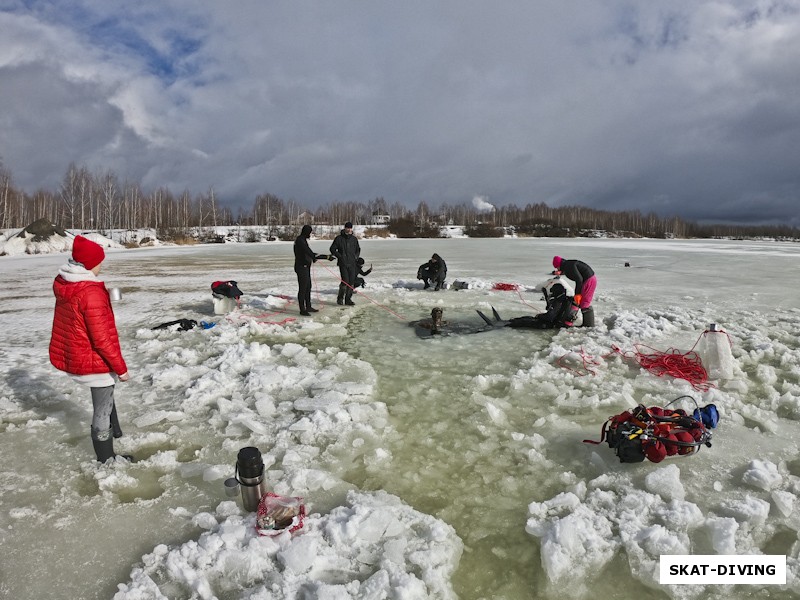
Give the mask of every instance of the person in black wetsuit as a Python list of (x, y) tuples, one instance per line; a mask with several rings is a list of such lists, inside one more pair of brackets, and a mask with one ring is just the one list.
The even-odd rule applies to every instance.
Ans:
[(351, 306), (355, 304), (352, 300), (358, 269), (357, 261), (360, 256), (360, 245), (357, 238), (353, 233), (353, 226), (351, 222), (346, 222), (341, 232), (334, 240), (330, 248), (331, 253), (338, 261), (341, 281), (337, 298), (337, 304)]
[(554, 283), (547, 291), (545, 287), (546, 312), (531, 316), (523, 316), (508, 320), (507, 326), (514, 328), (552, 329), (572, 326), (574, 320), (577, 316), (578, 307), (573, 303), (573, 298), (568, 295), (565, 287), (559, 283)]
[(367, 276), (371, 273), (373, 269), (372, 265), (370, 265), (370, 268), (365, 271), (363, 268), (365, 262), (363, 258), (359, 257), (357, 260), (358, 271), (354, 287), (365, 287), (365, 280), (362, 278)]
[(299, 288), (297, 297), (301, 316), (309, 316), (311, 312), (317, 312), (319, 311), (311, 306), (311, 289), (312, 285), (311, 276), (311, 265), (319, 259), (326, 259), (333, 260), (332, 256), (315, 254), (310, 248), (308, 244), (308, 240), (312, 233), (312, 227), (307, 224), (302, 227), (300, 235), (296, 239), (294, 243), (294, 254), (295, 258), (294, 269), (297, 275)]

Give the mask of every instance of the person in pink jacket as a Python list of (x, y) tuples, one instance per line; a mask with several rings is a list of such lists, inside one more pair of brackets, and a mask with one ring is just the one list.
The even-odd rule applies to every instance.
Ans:
[[(90, 387), (93, 405), (93, 415), (90, 433), (97, 460), (103, 463), (116, 456), (113, 446), (113, 438), (121, 436), (114, 400), (115, 380), (125, 381), (129, 379), (128, 368), (122, 356), (113, 312), (108, 291), (98, 276), (105, 254), (102, 246), (82, 236), (75, 236), (71, 259), (61, 267), (53, 285), (56, 301), (49, 353), (51, 362), (56, 368), (69, 374), (74, 381)], [(125, 455), (127, 459), (133, 461), (132, 457)]]

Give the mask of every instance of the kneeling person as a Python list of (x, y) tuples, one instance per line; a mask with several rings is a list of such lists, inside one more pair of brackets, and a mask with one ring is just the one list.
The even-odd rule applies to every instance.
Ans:
[(560, 283), (553, 283), (548, 289), (544, 288), (546, 304), (546, 312), (531, 316), (526, 316), (514, 318), (507, 323), (508, 327), (519, 328), (550, 329), (555, 328), (572, 327), (579, 310), (572, 297), (567, 293), (567, 289)]

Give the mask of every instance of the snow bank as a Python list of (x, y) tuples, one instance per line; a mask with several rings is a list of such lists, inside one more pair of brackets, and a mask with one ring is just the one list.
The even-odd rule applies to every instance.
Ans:
[(198, 520), (207, 531), (196, 540), (172, 548), (161, 544), (143, 558), (143, 566), (134, 570), (129, 583), (120, 585), (114, 600), (137, 600), (190, 596), (209, 600), (235, 593), (236, 597), (259, 598), (290, 598), (311, 597), (335, 600), (376, 598), (421, 599), (455, 599), (450, 580), (462, 552), (462, 543), (449, 525), (412, 509), (395, 497), (382, 491), (373, 494), (352, 492), (347, 495), (347, 505), (338, 507), (324, 515), (314, 514), (307, 517), (303, 528), (293, 534), (284, 533), (276, 537), (259, 537), (255, 530), (254, 514), (242, 515), (234, 502), (221, 502), (214, 514), (206, 513)]

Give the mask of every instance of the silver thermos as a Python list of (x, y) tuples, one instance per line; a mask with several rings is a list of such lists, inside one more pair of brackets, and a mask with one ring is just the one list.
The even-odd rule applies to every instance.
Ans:
[(239, 450), (236, 465), (236, 478), (240, 486), (243, 506), (245, 510), (253, 512), (257, 510), (261, 497), (267, 492), (264, 474), (265, 468), (261, 453), (256, 447), (244, 447)]

